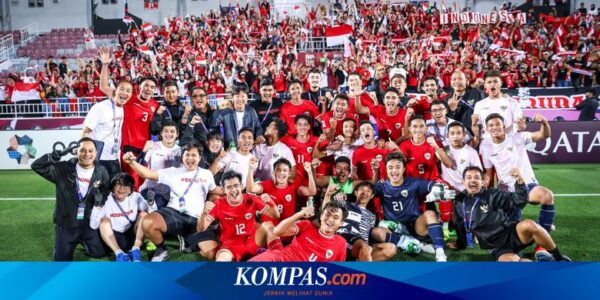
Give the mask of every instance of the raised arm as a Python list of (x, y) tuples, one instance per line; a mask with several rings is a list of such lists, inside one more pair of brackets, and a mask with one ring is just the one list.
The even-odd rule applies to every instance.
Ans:
[(140, 164), (136, 161), (136, 157), (132, 152), (128, 152), (124, 154), (123, 159), (139, 176), (145, 179), (148, 179), (156, 181), (158, 180), (158, 172), (151, 170), (144, 166)]
[(533, 132), (531, 135), (532, 140), (535, 142), (549, 138), (551, 135), (551, 129), (548, 121), (543, 115), (539, 114), (535, 114), (533, 118), (533, 121), (541, 124), (540, 128), (537, 132)]
[(109, 49), (105, 47), (99, 48), (100, 58), (102, 65), (100, 76), (100, 89), (103, 93), (109, 97), (114, 97), (115, 90), (109, 84), (109, 66), (112, 61), (112, 58)]
[(300, 211), (292, 216), (281, 221), (274, 229), (274, 233), (279, 237), (286, 236), (291, 236), (297, 233), (297, 228), (293, 226), (299, 220), (303, 218), (308, 218), (314, 216), (314, 207), (310, 206), (311, 207), (305, 207)]
[(312, 163), (308, 162), (304, 162), (303, 165), (305, 171), (306, 171), (308, 179), (308, 186), (300, 186), (298, 190), (298, 194), (302, 196), (313, 196), (317, 194), (316, 184), (314, 176), (314, 172)]
[(263, 188), (261, 184), (254, 181), (254, 173), (258, 167), (258, 160), (254, 157), (253, 156), (250, 160), (250, 166), (248, 169), (248, 173), (246, 183), (246, 192), (255, 194), (259, 194), (263, 193)]

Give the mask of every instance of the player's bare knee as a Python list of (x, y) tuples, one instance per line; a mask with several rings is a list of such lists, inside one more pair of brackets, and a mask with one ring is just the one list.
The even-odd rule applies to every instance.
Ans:
[(554, 204), (554, 196), (553, 192), (549, 189), (545, 187), (541, 187), (541, 204), (544, 204), (549, 205)]
[(384, 243), (380, 245), (382, 252), (388, 259), (394, 257), (397, 253), (397, 246), (391, 243)]
[(437, 223), (438, 222), (438, 218), (436, 213), (434, 211), (430, 210), (427, 210), (423, 213), (427, 224)]
[(385, 237), (387, 233), (392, 233), (387, 228), (375, 227), (377, 228), (373, 228), (371, 232), (371, 237), (375, 240), (381, 242), (385, 241)]
[(517, 230), (521, 232), (525, 232), (533, 234), (537, 232), (539, 227), (538, 224), (531, 220), (527, 219), (523, 220), (517, 224)]
[(521, 258), (516, 254), (512, 253), (506, 253), (508, 254), (504, 254), (499, 257), (498, 257), (497, 261), (500, 262), (519, 262)]

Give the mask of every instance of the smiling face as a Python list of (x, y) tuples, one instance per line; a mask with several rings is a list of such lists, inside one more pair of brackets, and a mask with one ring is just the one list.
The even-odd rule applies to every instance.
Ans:
[(308, 77), (308, 81), (311, 88), (312, 90), (317, 89), (320, 87), (321, 75), (320, 73), (309, 73)]
[(156, 89), (156, 84), (151, 80), (144, 80), (141, 85), (141, 89), (140, 98), (146, 100), (150, 100), (154, 94)]
[(192, 93), (191, 98), (191, 102), (194, 109), (202, 110), (206, 107), (207, 101), (207, 96), (205, 92), (203, 90), (199, 89), (195, 89)]
[(116, 105), (120, 107), (123, 106), (130, 100), (133, 93), (133, 88), (131, 84), (127, 82), (121, 82), (117, 87), (115, 94), (114, 100)]
[(467, 83), (465, 74), (461, 72), (456, 72), (452, 74), (451, 79), (451, 85), (455, 92), (459, 92), (459, 93), (463, 92), (466, 88), (466, 83)]
[(260, 90), (261, 100), (266, 103), (271, 103), (275, 92), (274, 87), (271, 85), (266, 85), (261, 87), (260, 86)]
[(300, 101), (301, 99), (302, 90), (302, 86), (298, 83), (293, 83), (293, 84), (289, 86), (289, 91), (291, 98), (291, 100)]
[(330, 207), (325, 209), (322, 213), (320, 217), (320, 231), (324, 234), (328, 235), (332, 235), (336, 233), (339, 228), (343, 223), (343, 213), (342, 209), (338, 208), (332, 208)]
[(359, 206), (366, 207), (373, 197), (374, 196), (372, 188), (369, 186), (362, 186), (358, 189), (354, 193), (356, 197), (356, 201)]
[(495, 98), (500, 97), (502, 82), (500, 78), (501, 77), (487, 77), (484, 81), (484, 85), (485, 89), (490, 97)]
[(396, 77), (392, 79), (390, 85), (395, 88), (398, 89), (399, 92), (403, 94), (406, 89), (406, 81), (398, 77)]
[(437, 88), (437, 84), (435, 80), (429, 79), (424, 82), (422, 88), (425, 93), (428, 97), (433, 98), (436, 96)]
[(387, 111), (390, 112), (395, 112), (399, 106), (400, 100), (399, 96), (395, 92), (389, 91), (384, 95), (384, 97), (383, 101)]
[(189, 171), (195, 171), (198, 167), (199, 164), (201, 160), (201, 154), (199, 153), (197, 148), (189, 148), (191, 149), (187, 150), (183, 153), (182, 160), (184, 167)]
[(287, 184), (291, 174), (290, 169), (285, 163), (281, 163), (277, 165), (273, 171), (276, 186), (277, 185), (282, 185), (280, 186), (287, 185)]
[(424, 120), (422, 119), (414, 119), (410, 122), (410, 126), (409, 128), (411, 135), (415, 138), (420, 138), (424, 137), (426, 129), (426, 125)]
[(355, 128), (355, 122), (350, 120), (346, 120), (348, 121), (343, 122), (342, 127), (342, 133), (345, 138), (351, 138), (354, 136)]
[(445, 124), (446, 116), (446, 107), (442, 104), (431, 105), (431, 114), (433, 118), (437, 124)]
[(83, 141), (85, 142), (81, 142), (77, 151), (77, 156), (79, 165), (84, 168), (90, 168), (94, 166), (94, 162), (96, 158), (97, 152), (96, 148), (94, 143), (90, 141)]
[(386, 163), (386, 172), (391, 184), (394, 185), (398, 185), (402, 183), (404, 174), (405, 166), (403, 162), (398, 159), (393, 159), (387, 162)]
[(122, 185), (117, 183), (114, 187), (112, 191), (113, 193), (113, 197), (118, 201), (122, 201), (126, 199), (132, 192), (132, 191), (130, 186)]
[(332, 105), (332, 110), (334, 118), (339, 119), (340, 119), (344, 118), (348, 110), (348, 102), (345, 100), (341, 98), (336, 98)]
[(489, 134), (493, 137), (491, 138), (501, 138), (505, 135), (504, 128), (504, 122), (499, 118), (495, 118), (488, 120), (486, 123), (486, 129)]
[(462, 126), (453, 126), (448, 128), (448, 139), (453, 147), (462, 147), (464, 144), (464, 139), (465, 133)]
[(254, 143), (254, 138), (252, 132), (248, 131), (242, 131), (238, 136), (238, 146), (241, 153), (247, 153), (251, 151)]
[(370, 124), (362, 124), (359, 129), (360, 135), (360, 136), (363, 140), (365, 144), (370, 144), (374, 142), (374, 136), (375, 132), (372, 125)]
[(226, 195), (227, 195), (227, 199), (230, 203), (235, 205), (240, 203), (243, 199), (242, 194), (243, 186), (240, 181), (239, 178), (235, 177), (233, 178), (224, 180), (223, 185), (224, 190)]
[(164, 126), (160, 134), (162, 142), (165, 144), (169, 144), (170, 145), (174, 144), (178, 136), (177, 129), (175, 126)]
[(218, 139), (209, 139), (208, 142), (208, 148), (210, 152), (215, 153), (219, 153), (221, 150), (223, 146), (223, 141), (222, 141)]
[(297, 131), (298, 135), (302, 136), (306, 136), (307, 135), (309, 130), (310, 130), (310, 126), (309, 122), (305, 119), (301, 118), (295, 123), (295, 127)]
[(362, 89), (362, 82), (359, 76), (355, 74), (351, 75), (350, 75), (348, 79), (349, 90), (352, 92), (357, 93), (361, 91)]
[(173, 105), (174, 104), (176, 103), (179, 95), (178, 88), (175, 86), (169, 86), (164, 88), (164, 97), (166, 102)]
[(473, 195), (477, 194), (482, 191), (483, 185), (483, 179), (480, 172), (477, 170), (468, 170), (470, 171), (466, 171), (464, 176), (463, 183), (466, 188), (466, 190), (469, 194)]
[(351, 165), (346, 162), (339, 162), (335, 164), (335, 170), (334, 168), (336, 179), (337, 181), (343, 184), (347, 181), (350, 175), (351, 169)]

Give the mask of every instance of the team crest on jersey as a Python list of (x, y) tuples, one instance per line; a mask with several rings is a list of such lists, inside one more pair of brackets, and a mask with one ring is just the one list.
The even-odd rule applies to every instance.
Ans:
[(252, 213), (247, 213), (246, 215), (245, 213), (245, 217), (248, 221), (249, 220), (252, 218)]
[(486, 203), (485, 205), (481, 205), (480, 208), (483, 213), (488, 213), (489, 209), (488, 205)]
[(285, 196), (285, 200), (289, 202), (292, 200), (292, 195), (288, 194)]
[(402, 190), (400, 194), (401, 194), (402, 197), (407, 197), (408, 195), (408, 191), (406, 190)]
[(307, 151), (310, 153), (312, 153), (313, 149), (313, 147), (307, 147)]
[(380, 154), (376, 156), (376, 159), (379, 161), (383, 160), (382, 159), (382, 155)]
[(502, 109), (500, 110), (504, 111), (508, 108), (506, 107), (508, 106), (504, 105), (499, 107)]
[(326, 255), (326, 259), (328, 259), (332, 257), (334, 253), (333, 250), (329, 249), (326, 252), (325, 257)]
[(401, 124), (400, 123), (396, 123), (395, 125), (396, 129), (400, 129), (401, 128)]
[(466, 160), (465, 159), (461, 159), (460, 162), (460, 164), (465, 164)]
[(150, 107), (151, 111), (154, 113), (156, 109), (156, 107)]
[(431, 154), (429, 153), (425, 153), (424, 156), (428, 161), (431, 157)]
[(101, 186), (101, 182), (102, 181), (98, 180), (94, 182), (93, 185), (94, 188), (99, 188)]
[(326, 127), (327, 126), (325, 121), (323, 119), (321, 122), (323, 127)]

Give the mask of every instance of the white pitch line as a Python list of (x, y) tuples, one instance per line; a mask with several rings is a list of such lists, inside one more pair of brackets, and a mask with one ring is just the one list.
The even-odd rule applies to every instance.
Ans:
[[(30, 197), (20, 198), (16, 197), (18, 198), (0, 198), (0, 201), (18, 201), (29, 200), (42, 201), (46, 201), (55, 200), (55, 198), (51, 197), (34, 198)], [(600, 193), (593, 193), (591, 194), (554, 194), (555, 197), (599, 197)]]

